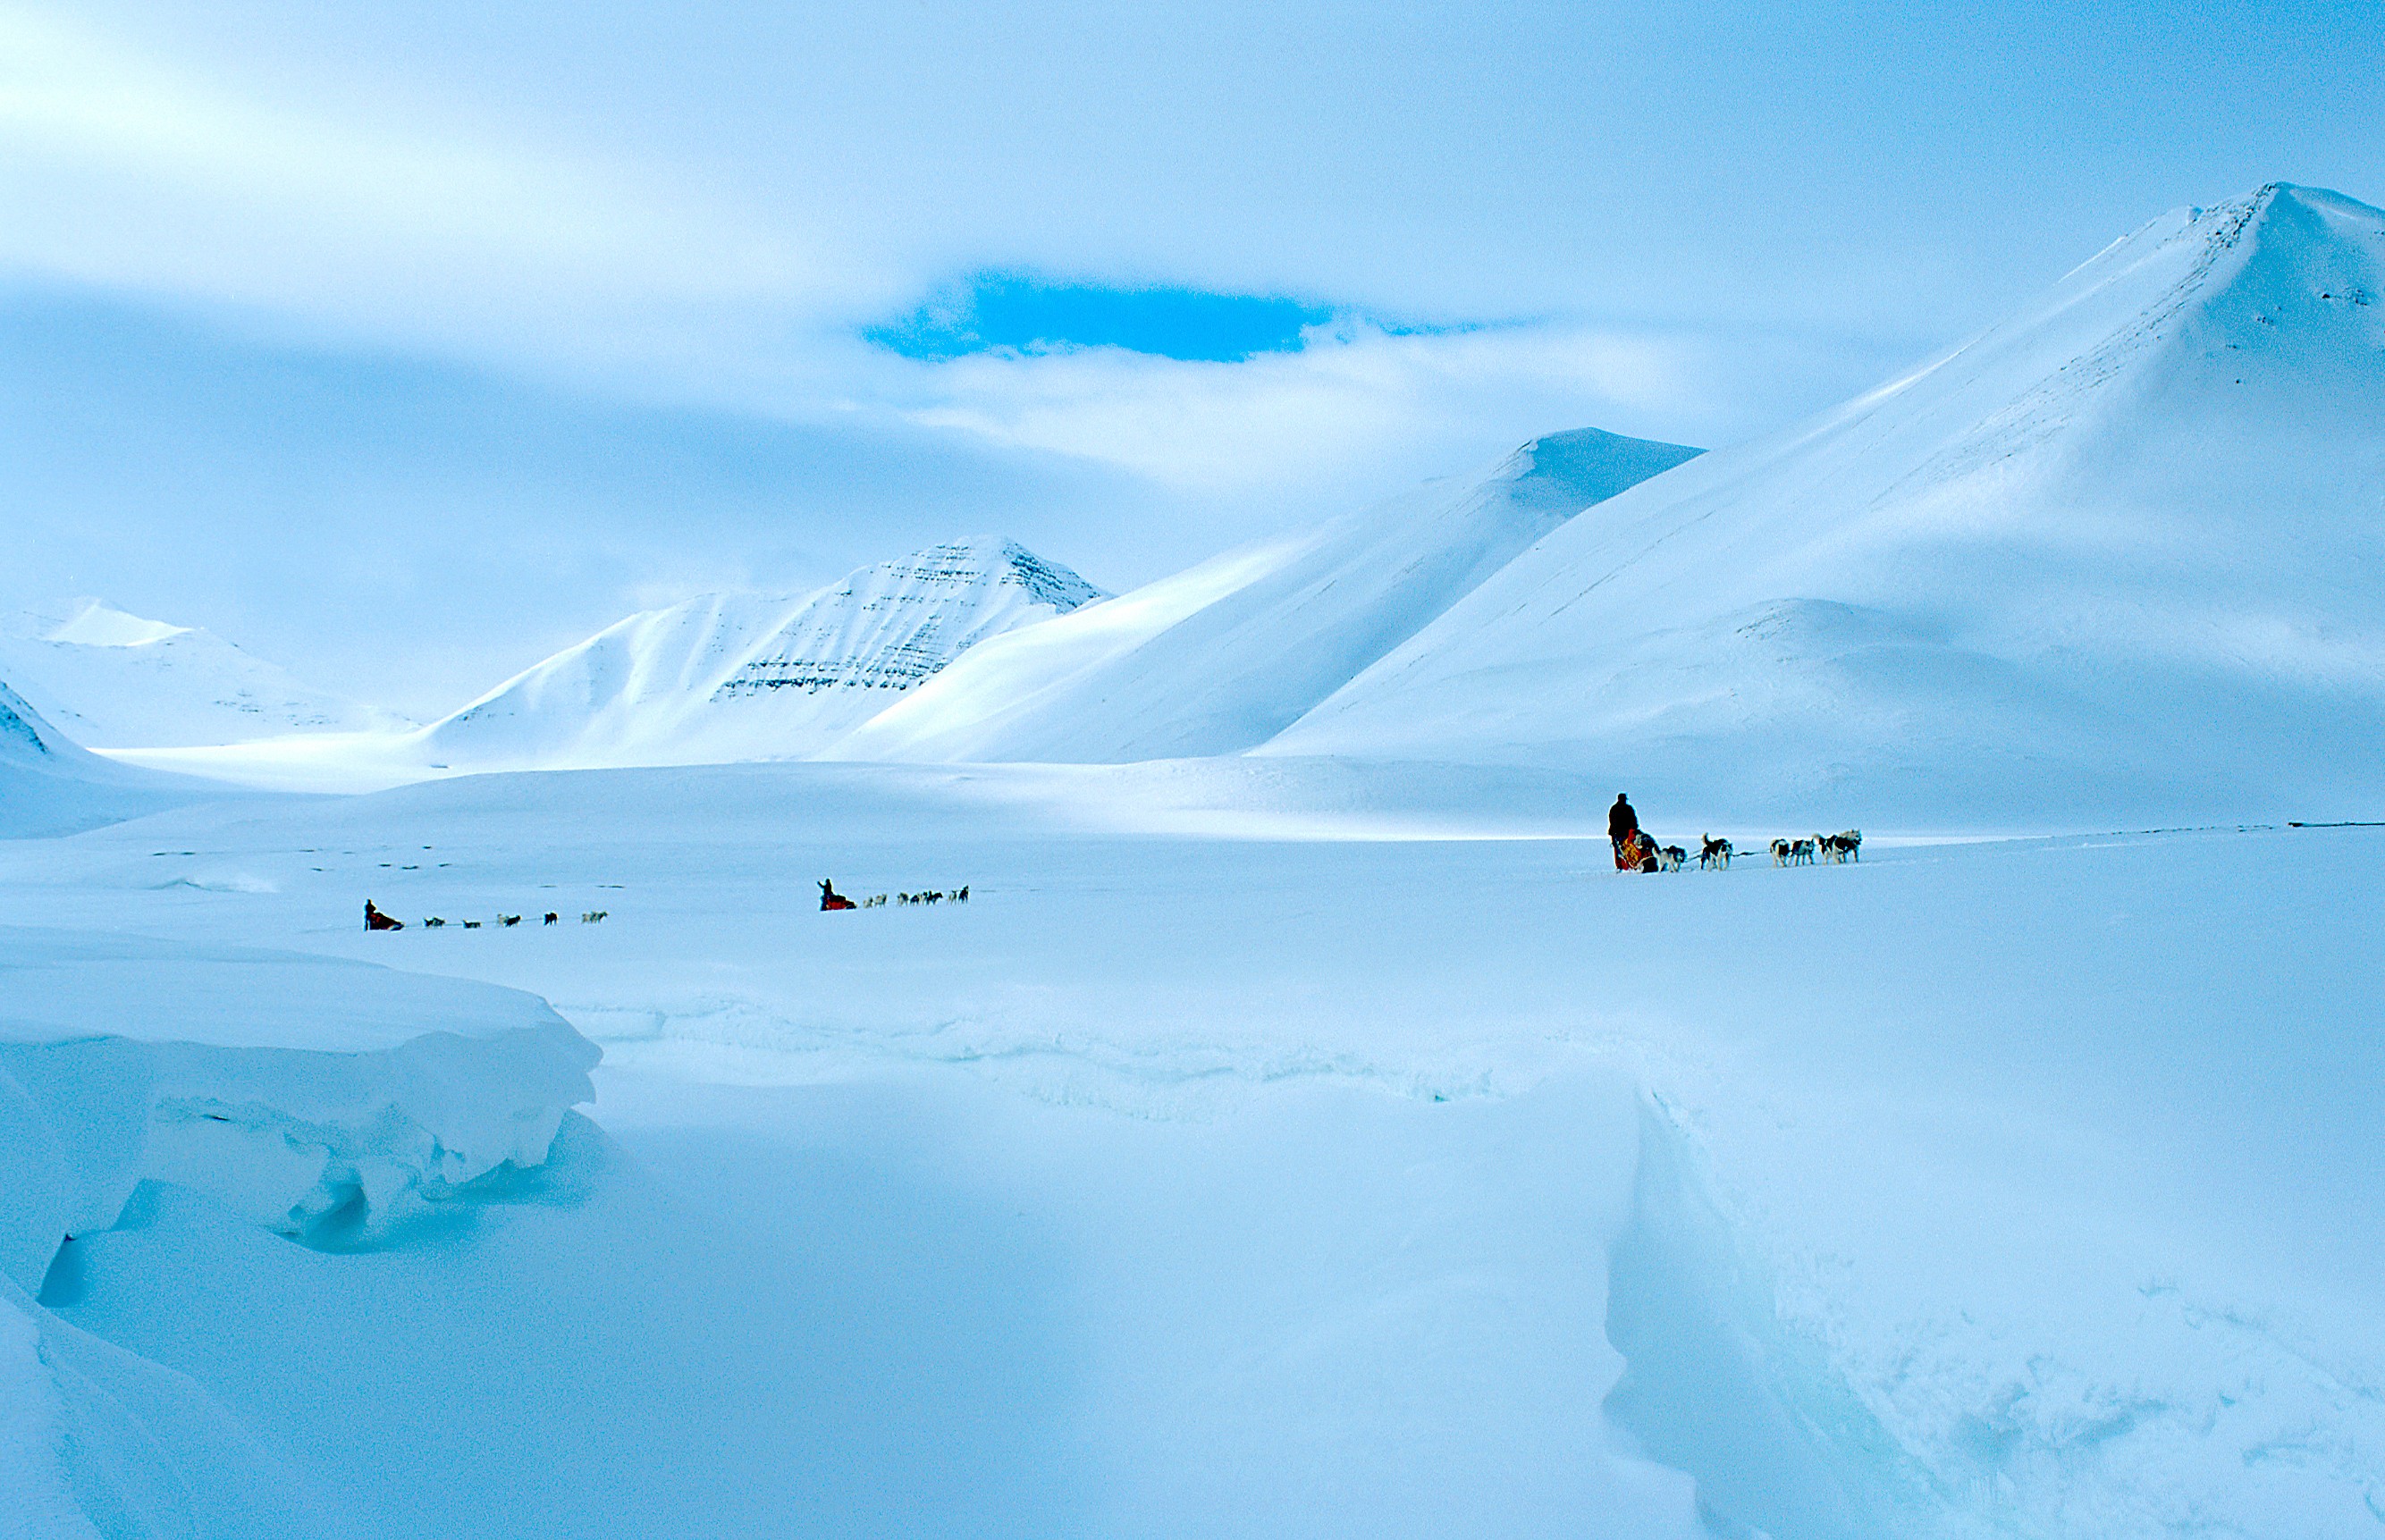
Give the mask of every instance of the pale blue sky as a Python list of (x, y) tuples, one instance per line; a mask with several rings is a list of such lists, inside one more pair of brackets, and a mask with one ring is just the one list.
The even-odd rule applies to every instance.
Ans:
[(635, 605), (727, 582), (796, 588), (949, 533), (1006, 532), (1116, 588), (1242, 539), (1472, 466), (1536, 431), (1586, 425), (1707, 445), (1775, 428), (1976, 327), (2145, 217), (2282, 178), (2385, 201), (2385, 5), (1624, 6), (967, 6), (255, 3), (0, 4), (0, 515), (15, 535), (0, 605), (82, 591), (224, 634), (370, 696), (432, 712)]

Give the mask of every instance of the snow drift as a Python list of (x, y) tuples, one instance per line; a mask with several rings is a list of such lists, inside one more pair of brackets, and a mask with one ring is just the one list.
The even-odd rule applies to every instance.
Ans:
[(990, 637), (1078, 609), (1101, 594), (1083, 578), (1010, 540), (974, 539), (929, 547), (905, 558), (873, 565), (808, 596), (709, 595), (631, 617), (533, 667), (424, 731), (416, 742), (429, 760), (443, 765), (574, 767), (698, 763), (801, 756), (826, 745)]
[(0, 928), (0, 1530), (41, 1535), (340, 1534), (348, 1522), (191, 1381), (76, 1330), (38, 1304), (66, 1244), (114, 1226), (144, 1181), (174, 1183), (285, 1235), (318, 1244), (352, 1244), (502, 1168), (540, 1165), (570, 1105), (590, 1100), (597, 1050), (533, 997), (507, 989), (314, 957), (68, 932)]
[(1262, 752), (1568, 766), (1721, 814), (1970, 825), (2151, 817), (2365, 816), (2385, 806), (2385, 214), (2334, 193), (2277, 184), (2229, 205), (2171, 213), (2114, 243), (2016, 317), (1916, 371), (1785, 433), (1704, 456), (1564, 525), (1263, 748)]
[(1116, 762), (1233, 753), (1262, 742), (1407, 638), (1516, 554), (1588, 506), (1692, 457), (1694, 450), (1581, 428), (1532, 441), (1473, 482), (1429, 489), (1383, 507), (1336, 520), (1302, 539), (1235, 552), (1124, 596), (993, 641), (830, 750), (827, 757), (862, 760)]
[(144, 619), (93, 598), (81, 598), (0, 622), (0, 673), (54, 726), (86, 748), (178, 747), (219, 743), (302, 732), (364, 731), (400, 726), (395, 718), (299, 681), (281, 667), (255, 657), (206, 630)]
[(169, 1180), (206, 1192), (275, 1230), (302, 1238), (368, 1232), (506, 1164), (538, 1165), (566, 1110), (593, 1096), (588, 1074), (600, 1054), (539, 1000), (514, 990), (309, 956), (77, 933), (0, 928), (0, 1270), (32, 1293), (63, 1236), (107, 1227), (141, 1179)]

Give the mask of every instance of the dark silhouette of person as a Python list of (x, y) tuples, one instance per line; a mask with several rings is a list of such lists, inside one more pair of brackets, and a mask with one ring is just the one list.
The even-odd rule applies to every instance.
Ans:
[(1640, 826), (1635, 810), (1630, 804), (1626, 794), (1619, 793), (1609, 812), (1608, 822), (1610, 840), (1618, 857), (1622, 854), (1624, 843), (1639, 832)]

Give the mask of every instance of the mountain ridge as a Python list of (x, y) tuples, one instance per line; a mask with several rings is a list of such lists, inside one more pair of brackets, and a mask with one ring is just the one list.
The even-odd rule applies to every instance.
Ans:
[(108, 749), (192, 746), (306, 732), (356, 731), (398, 725), (396, 717), (310, 684), (205, 629), (136, 616), (96, 598), (82, 597), (14, 615), (0, 622), (0, 674), (59, 731), (85, 747)]
[(1089, 610), (1000, 638), (825, 751), (828, 758), (892, 760), (1116, 762), (1238, 752), (1266, 740), (1530, 544), (1589, 505), (1695, 456), (1697, 450), (1583, 428), (1535, 438), (1476, 478), (1435, 484), (1385, 505), (1341, 516), (1296, 537), (1234, 551)]
[[(2010, 317), (1912, 371), (1782, 432), (1704, 457), (1555, 531), (1257, 751), (1603, 767), (1635, 784), (1669, 785), (1701, 808), (1768, 814), (1823, 803), (1876, 817), (2008, 820), (2053, 805), (2080, 816), (2243, 814), (2372, 798), (2380, 790), (2355, 742), (2385, 723), (2385, 598), (2378, 513), (2385, 470), (2385, 215), (2338, 194), (2277, 183), (2213, 208), (2174, 210), (2115, 242)], [(2231, 741), (2231, 733), (2279, 742), (2282, 758)]]

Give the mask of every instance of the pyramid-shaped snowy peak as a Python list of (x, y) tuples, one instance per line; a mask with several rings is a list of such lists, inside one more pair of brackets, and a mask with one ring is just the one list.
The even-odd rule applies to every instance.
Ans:
[(1568, 522), (1280, 736), (1263, 752), (1558, 765), (1598, 773), (1661, 804), (1719, 815), (2040, 827), (2125, 817), (2385, 816), (2385, 213), (2333, 193), (2276, 185), (2220, 207), (2175, 212), (2113, 243), (2016, 317), (1922, 367), (1779, 436), (1704, 456)]
[(633, 615), (513, 678), (419, 735), (429, 760), (450, 765), (539, 767), (702, 763), (804, 756), (849, 731), (990, 637), (1075, 610), (1102, 595), (1080, 576), (1007, 540), (974, 539), (930, 546), (905, 557), (860, 568), (838, 583), (802, 596), (708, 595), (663, 610)]

